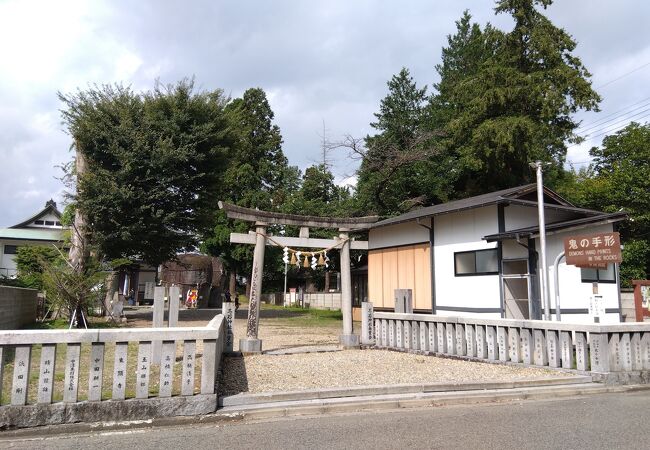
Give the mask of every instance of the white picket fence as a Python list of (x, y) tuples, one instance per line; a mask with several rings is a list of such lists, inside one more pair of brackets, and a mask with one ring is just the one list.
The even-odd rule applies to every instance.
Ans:
[[(423, 352), (470, 359), (515, 363), (553, 368), (575, 369), (579, 371), (606, 374), (620, 373), (637, 374), (635, 381), (647, 381), (650, 368), (650, 324), (634, 323), (608, 325), (575, 324), (560, 322), (502, 319), (491, 319), (383, 312), (374, 312), (371, 304), (364, 304), (362, 314), (362, 344), (384, 348)], [(625, 381), (625, 377), (618, 376), (618, 381)]]

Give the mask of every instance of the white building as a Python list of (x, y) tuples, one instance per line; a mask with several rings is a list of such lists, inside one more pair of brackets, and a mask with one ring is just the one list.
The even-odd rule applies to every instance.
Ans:
[(48, 245), (56, 243), (60, 243), (63, 239), (63, 228), (61, 222), (61, 212), (57, 209), (56, 204), (53, 200), (49, 200), (45, 205), (44, 209), (22, 222), (13, 226), (6, 228), (0, 228), (0, 276), (8, 277), (12, 278), (16, 276), (16, 269), (15, 256), (19, 247), (27, 245)]
[[(536, 184), (523, 186), (424, 208), (378, 222), (369, 231), (368, 297), (377, 309), (394, 309), (394, 288), (412, 289), (414, 311), (448, 315), (481, 315), (494, 318), (541, 319), (544, 307), (540, 304), (538, 260), (539, 238)], [(561, 263), (559, 267), (560, 300), (562, 320), (577, 322), (594, 322), (588, 307), (596, 288), (604, 303), (605, 315), (599, 318), (601, 323), (619, 322), (620, 318), (620, 293), (615, 264), (609, 264), (607, 269), (583, 269)], [(551, 312), (555, 316), (554, 283), (554, 260), (563, 250), (563, 237), (614, 231), (615, 224), (627, 218), (624, 212), (610, 214), (576, 207), (546, 187), (544, 193), (547, 239), (547, 257)]]

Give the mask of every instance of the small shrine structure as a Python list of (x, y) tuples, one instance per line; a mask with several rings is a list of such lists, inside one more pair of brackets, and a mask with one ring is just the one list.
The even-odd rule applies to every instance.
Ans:
[[(350, 233), (367, 230), (378, 220), (378, 216), (370, 216), (354, 218), (343, 218), (306, 216), (264, 211), (242, 207), (219, 201), (219, 207), (224, 210), (228, 218), (245, 221), (254, 224), (255, 231), (247, 233), (230, 233), (230, 243), (255, 245), (252, 272), (246, 337), (239, 340), (240, 351), (244, 353), (258, 353), (262, 351), (262, 341), (258, 338), (259, 316), (259, 305), (262, 292), (265, 246), (270, 245), (284, 247), (284, 262), (302, 263), (313, 268), (327, 259), (327, 251), (335, 248), (340, 250), (341, 291), (341, 306), (343, 317), (343, 329), (338, 341), (344, 348), (354, 348), (359, 346), (359, 336), (353, 334), (352, 319), (352, 290), (350, 260), (350, 250), (368, 250), (368, 242), (355, 240), (350, 237)], [(267, 236), (267, 228), (271, 225), (296, 226), (300, 228), (299, 237), (277, 236)], [(331, 239), (309, 238), (309, 228), (337, 229), (339, 234)], [(312, 251), (302, 249), (319, 249)]]

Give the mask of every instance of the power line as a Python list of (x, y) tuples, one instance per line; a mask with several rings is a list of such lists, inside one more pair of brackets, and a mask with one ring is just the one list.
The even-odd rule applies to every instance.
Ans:
[(598, 86), (593, 89), (599, 89), (603, 87), (607, 86), (629, 75), (650, 65), (650, 62), (648, 62), (644, 64), (643, 65), (631, 70), (631, 71), (625, 73), (616, 78)]
[[(624, 123), (611, 129), (609, 129), (613, 124), (595, 131), (597, 132), (603, 130), (605, 130), (597, 134), (582, 136), (585, 139), (593, 139), (601, 136), (606, 134), (610, 134), (620, 130), (626, 127), (630, 123), (626, 121)], [(650, 112), (649, 112), (638, 118), (636, 120), (645, 118), (650, 116)], [(576, 143), (571, 145), (567, 146), (567, 150), (568, 149), (582, 144), (580, 143)], [(643, 113), (643, 111), (636, 115)], [(645, 111), (650, 111), (650, 109), (649, 109)]]
[[(648, 116), (650, 114), (644, 114), (650, 111), (650, 108), (647, 108), (623, 119), (617, 121), (611, 124), (600, 127), (594, 127), (590, 133), (585, 133), (584, 130), (581, 134), (585, 137), (589, 137), (591, 134), (600, 132), (601, 131), (606, 130), (611, 127), (616, 127), (620, 124), (624, 124), (626, 125), (635, 118), (638, 119)], [(642, 117), (636, 117), (640, 115)]]
[[(599, 119), (595, 121), (581, 126), (576, 129), (581, 132), (582, 133), (595, 127), (599, 126), (616, 119), (616, 118), (624, 116), (634, 111), (645, 107), (650, 105), (650, 97), (645, 99), (628, 106), (608, 115), (604, 116)], [(639, 106), (632, 108), (631, 107), (641, 103), (644, 103)], [(610, 117), (614, 116), (615, 114), (616, 116), (608, 120), (604, 120)], [(622, 112), (624, 114), (618, 114)]]

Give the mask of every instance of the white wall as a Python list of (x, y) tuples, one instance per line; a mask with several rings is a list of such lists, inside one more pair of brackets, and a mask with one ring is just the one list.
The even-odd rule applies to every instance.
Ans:
[[(420, 243), (429, 242), (429, 230), (423, 226), (419, 225), (414, 221), (372, 229), (369, 234), (369, 249), (375, 249), (416, 244)], [(423, 225), (429, 226), (431, 220), (427, 218), (422, 220)]]
[[(35, 220), (52, 221), (56, 224), (56, 222), (60, 222), (61, 219), (59, 217), (52, 213), (48, 213), (39, 217)], [(27, 227), (32, 228), (52, 228), (59, 229), (63, 227), (60, 225), (38, 225), (32, 222), (33, 223), (28, 224)]]
[[(497, 205), (436, 216), (434, 225), (435, 235), (435, 278), (436, 306), (451, 306), (471, 308), (500, 308), (499, 281), (499, 275), (455, 276), (454, 267), (454, 252), (496, 248), (497, 244), (484, 241), (483, 236), (498, 232)], [(439, 311), (440, 315), (461, 315), (460, 312)], [(493, 317), (501, 317), (498, 313)], [(465, 315), (477, 315), (469, 313)]]
[[(592, 294), (592, 283), (581, 283), (581, 268), (562, 262), (559, 266), (560, 300), (561, 309), (584, 309), (589, 307), (589, 298)], [(611, 232), (613, 228), (611, 224), (564, 232), (547, 236), (547, 260), (549, 279), (549, 287), (551, 303), (551, 309), (555, 307), (554, 260), (564, 250), (563, 241), (565, 237), (570, 236)], [(619, 309), (617, 283), (598, 283), (599, 295), (603, 295), (605, 309)], [(593, 323), (593, 319), (587, 314), (562, 314), (562, 321), (582, 323)], [(619, 313), (609, 313), (600, 323), (619, 323)], [(536, 239), (536, 249), (540, 249), (539, 239)]]
[(17, 246), (24, 245), (24, 241), (20, 241), (0, 240), (0, 276), (7, 276), (12, 277), (16, 275), (16, 269), (15, 256), (17, 255), (11, 254), (5, 254), (4, 249), (5, 245), (15, 245)]

